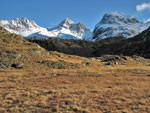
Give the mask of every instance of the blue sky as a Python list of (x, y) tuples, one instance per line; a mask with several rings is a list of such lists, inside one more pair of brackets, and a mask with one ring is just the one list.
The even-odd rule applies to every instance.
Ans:
[(8, 20), (13, 19), (19, 17), (26, 17), (29, 19), (33, 20), (39, 25), (45, 27), (53, 27), (57, 25), (63, 20), (68, 17), (77, 23), (77, 22), (81, 22), (87, 27), (93, 30), (95, 25), (99, 22), (105, 13), (117, 11), (129, 15), (136, 17), (138, 20), (142, 21), (147, 20), (150, 16), (150, 4), (147, 6), (143, 6), (147, 8), (140, 10), (142, 9), (136, 10), (137, 5), (141, 5), (141, 4), (150, 2), (150, 0), (1, 0), (0, 7), (0, 20)]

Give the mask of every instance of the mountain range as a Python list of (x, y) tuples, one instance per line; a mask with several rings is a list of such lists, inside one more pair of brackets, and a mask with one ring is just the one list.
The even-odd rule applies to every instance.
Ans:
[(49, 29), (42, 27), (38, 25), (33, 21), (29, 20), (28, 19), (24, 17), (25, 18), (17, 18), (13, 20), (1, 20), (0, 22), (0, 26), (4, 27), (7, 30), (12, 33), (14, 33), (23, 37), (28, 38), (34, 37), (39, 38), (57, 37), (59, 38), (66, 39), (72, 39), (89, 40), (92, 36), (92, 32), (88, 29), (80, 22), (76, 24), (71, 20), (68, 18), (67, 18), (63, 21), (57, 26), (55, 28)]
[(124, 14), (117, 12), (113, 12), (105, 14), (98, 24), (97, 23), (93, 32), (87, 28), (80, 22), (76, 24), (71, 20), (72, 19), (67, 18), (54, 28), (45, 28), (38, 25), (33, 21), (29, 20), (26, 18), (17, 18), (13, 20), (0, 20), (0, 26), (4, 27), (7, 30), (12, 33), (14, 33), (21, 36), (25, 38), (30, 38), (34, 37), (39, 38), (54, 38), (69, 39), (82, 40), (95, 41), (99, 41), (99, 40), (111, 37), (116, 37), (120, 36), (125, 38), (129, 38), (134, 36), (149, 28), (150, 26), (150, 22), (144, 23), (139, 21), (135, 18), (131, 16), (128, 16)]

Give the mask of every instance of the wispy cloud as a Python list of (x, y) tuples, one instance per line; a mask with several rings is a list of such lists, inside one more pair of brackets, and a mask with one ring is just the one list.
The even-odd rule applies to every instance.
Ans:
[(144, 3), (137, 5), (136, 8), (137, 11), (143, 11), (149, 9), (150, 11), (150, 3)]

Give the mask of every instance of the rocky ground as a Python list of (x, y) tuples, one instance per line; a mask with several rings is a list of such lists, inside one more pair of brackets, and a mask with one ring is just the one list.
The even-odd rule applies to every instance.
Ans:
[(109, 55), (103, 55), (99, 57), (86, 58), (73, 55), (67, 55), (62, 53), (56, 52), (48, 51), (44, 49), (38, 45), (27, 41), (16, 35), (8, 33), (7, 31), (1, 28), (0, 31), (0, 112), (23, 113), (50, 113), (54, 112), (61, 113), (150, 113), (150, 69), (150, 60), (142, 57), (137, 56)]

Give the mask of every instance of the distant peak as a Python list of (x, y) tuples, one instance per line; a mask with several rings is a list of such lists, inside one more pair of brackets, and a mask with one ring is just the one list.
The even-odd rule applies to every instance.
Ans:
[(135, 18), (132, 16), (124, 15), (126, 14), (122, 13), (115, 11), (117, 12), (114, 12), (106, 13), (103, 17), (100, 23), (103, 24), (117, 24), (115, 23), (119, 24), (124, 23), (126, 24), (131, 23), (139, 23), (139, 21)]
[(29, 23), (36, 25), (36, 22), (32, 20), (27, 19), (29, 18), (23, 17), (21, 18), (17, 18), (14, 20), (20, 21), (26, 23), (30, 24)]
[(39, 28), (41, 27), (37, 25), (34, 21), (30, 20), (25, 17), (21, 18), (18, 18), (10, 20), (4, 20), (6, 21), (2, 22), (3, 26), (7, 26), (7, 28), (9, 28), (13, 30), (16, 30), (17, 27), (18, 29), (17, 28), (18, 32), (20, 29), (30, 29), (35, 28)]
[(69, 18), (66, 18), (65, 20), (60, 23), (62, 24), (59, 24), (59, 28), (60, 27), (70, 28), (71, 25), (75, 23)]
[(22, 18), (21, 19), (21, 20), (26, 21), (30, 21), (28, 18), (24, 17)]
[(29, 20), (25, 17), (20, 18), (22, 19), (25, 20)]
[(135, 17), (127, 15), (121, 12), (116, 11), (114, 12), (107, 13), (103, 16), (105, 17), (106, 16), (111, 16), (117, 18), (118, 17), (122, 18), (135, 19)]
[(114, 18), (119, 18), (117, 17), (124, 18), (130, 18), (130, 16), (128, 16), (123, 13), (117, 11), (115, 12), (110, 12), (105, 14), (103, 18), (113, 17)]
[(17, 18), (14, 20), (29, 20), (25, 17), (21, 17), (23, 18)]
[(74, 23), (70, 18), (66, 18), (63, 22), (63, 23), (74, 24)]
[(68, 21), (72, 20), (71, 19), (67, 17), (65, 20)]
[(80, 22), (76, 25), (80, 28), (85, 29), (85, 27), (83, 23), (81, 22)]
[(19, 22), (23, 22), (27, 23), (31, 21), (25, 17), (21, 17), (23, 18), (18, 18), (14, 19), (14, 21)]
[(79, 22), (78, 25), (83, 25), (83, 23), (81, 22)]
[(107, 14), (119, 16), (125, 16), (125, 14), (117, 11), (108, 13)]

